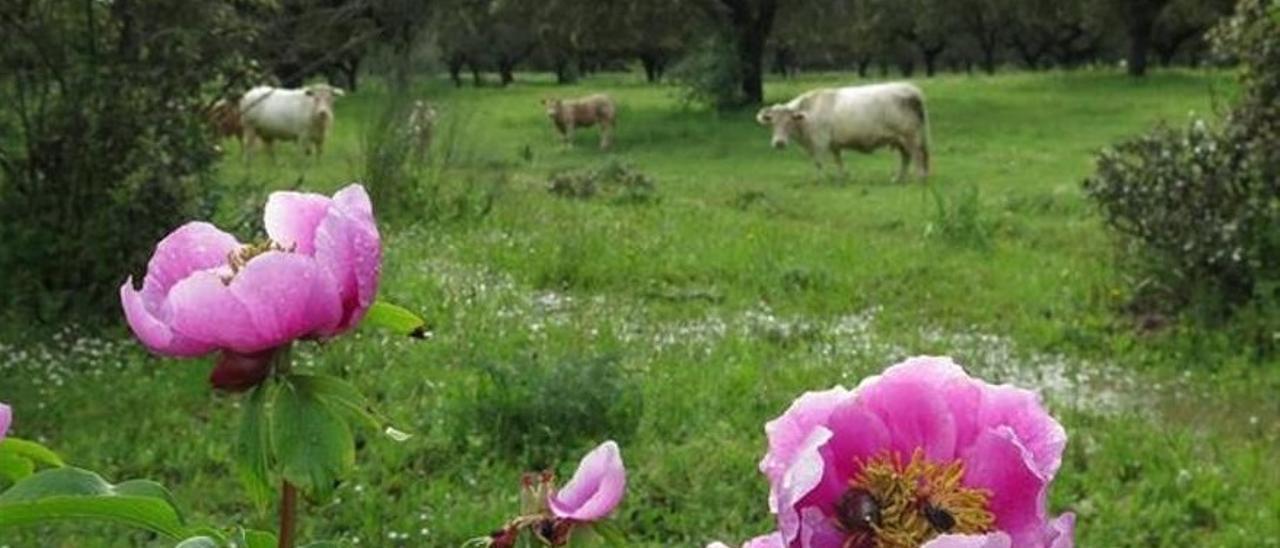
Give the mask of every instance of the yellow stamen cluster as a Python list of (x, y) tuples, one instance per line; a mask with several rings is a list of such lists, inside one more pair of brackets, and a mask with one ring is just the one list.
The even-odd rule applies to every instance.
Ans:
[(880, 522), (872, 526), (874, 543), (877, 548), (914, 548), (943, 533), (964, 534), (982, 534), (992, 530), (995, 516), (987, 509), (991, 493), (986, 490), (963, 486), (964, 464), (958, 460), (943, 464), (928, 461), (922, 449), (917, 449), (906, 464), (897, 453), (883, 453), (861, 464), (861, 473), (850, 481), (851, 488), (867, 490), (875, 499), (880, 509)]
[(227, 263), (231, 270), (231, 274), (222, 277), (223, 284), (230, 284), (235, 275), (252, 259), (269, 251), (292, 252), (296, 251), (296, 242), (287, 248), (270, 240), (266, 240), (252, 244), (248, 244), (227, 254)]

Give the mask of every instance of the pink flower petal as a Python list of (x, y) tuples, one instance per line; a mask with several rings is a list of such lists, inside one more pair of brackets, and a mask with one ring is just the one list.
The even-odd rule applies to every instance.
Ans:
[(173, 331), (170, 326), (152, 314), (146, 305), (142, 294), (133, 288), (132, 278), (129, 278), (119, 290), (127, 322), (138, 339), (150, 350), (158, 354), (176, 357), (191, 357), (203, 355), (214, 350), (215, 346), (211, 343), (194, 340)]
[(830, 415), (839, 403), (847, 398), (850, 392), (838, 386), (829, 390), (818, 392), (807, 392), (794, 401), (781, 416), (766, 423), (765, 428), (769, 449), (759, 465), (759, 470), (772, 482), (778, 481), (790, 466), (796, 455), (805, 444), (814, 428), (826, 424)]
[(890, 443), (890, 431), (880, 417), (864, 409), (857, 401), (850, 399), (831, 414), (828, 427), (833, 433), (832, 438), (828, 445), (832, 455), (832, 465), (843, 482), (857, 474), (856, 463), (867, 461), (889, 447)]
[(330, 208), (315, 232), (316, 259), (328, 271), (338, 286), (344, 312), (344, 316), (337, 326), (325, 335), (337, 334), (357, 325), (376, 297), (381, 267), (381, 240), (372, 216), (367, 196), (361, 186), (352, 185), (340, 192), (334, 206)]
[(1050, 548), (1074, 548), (1074, 531), (1076, 518), (1073, 513), (1068, 512), (1061, 515), (1050, 522), (1051, 537), (1050, 542)]
[(800, 547), (805, 548), (842, 548), (846, 536), (836, 528), (833, 521), (817, 508), (810, 507), (803, 510), (802, 515), (803, 528), (800, 538)]
[(233, 280), (228, 288), (245, 307), (260, 337), (277, 343), (273, 346), (317, 332), (330, 330), (338, 323), (342, 314), (341, 305), (335, 288), (326, 271), (318, 266), (314, 259), (300, 254), (281, 252), (267, 252), (251, 260)]
[(923, 449), (926, 456), (936, 462), (945, 462), (954, 458), (956, 449), (956, 425), (941, 388), (931, 379), (919, 378), (914, 370), (901, 370), (897, 375), (886, 373), (879, 382), (859, 389), (857, 399), (861, 407), (878, 416), (889, 431), (890, 448), (905, 459), (909, 459), (917, 448)]
[(790, 543), (799, 535), (802, 527), (801, 508), (804, 502), (820, 504), (827, 501), (812, 501), (808, 496), (821, 484), (824, 477), (829, 477), (821, 450), (831, 437), (831, 431), (824, 427), (819, 426), (812, 429), (808, 437), (796, 451), (790, 464), (778, 481), (772, 482), (770, 496), (770, 510), (777, 514), (779, 531), (785, 542)]
[(225, 265), (229, 254), (239, 249), (240, 245), (234, 237), (205, 222), (189, 222), (172, 232), (159, 242), (148, 264), (147, 273), (143, 279), (142, 298), (151, 315), (159, 315), (164, 299), (171, 287), (194, 272)]
[(1050, 482), (1061, 465), (1061, 457), (1067, 442), (1065, 430), (1045, 409), (1038, 395), (1033, 392), (1006, 385), (989, 387), (985, 392), (982, 405), (977, 416), (977, 423), (982, 430), (1008, 425), (1017, 435), (1020, 443), (1032, 453), (1038, 470)]
[(335, 325), (341, 314), (335, 290), (327, 274), (309, 257), (300, 254), (272, 251), (252, 258), (227, 285), (218, 274), (210, 271), (196, 273), (172, 289), (169, 300), (173, 317), (173, 328), (188, 337), (243, 354), (251, 354), (277, 346)]
[(550, 496), (548, 502), (553, 514), (557, 517), (582, 522), (590, 522), (600, 520), (612, 513), (625, 494), (626, 474), (617, 444), (612, 441), (607, 441), (584, 456), (570, 481), (562, 488)]
[(10, 426), (12, 417), (11, 407), (3, 403), (0, 403), (0, 440), (4, 439)]
[(1045, 494), (1048, 481), (1039, 473), (1032, 454), (1020, 444), (1016, 433), (1009, 427), (1002, 426), (982, 433), (962, 457), (966, 465), (964, 484), (969, 487), (982, 488), (990, 491), (989, 509), (995, 514), (995, 528), (1008, 533), (1016, 546), (1043, 546), (1046, 541), (1046, 505)]
[[(780, 534), (775, 532), (765, 535), (759, 536), (748, 541), (743, 544), (741, 548), (786, 548), (786, 544), (782, 540)], [(731, 548), (721, 541), (715, 541), (708, 544), (705, 548)]]
[(317, 228), (332, 204), (332, 199), (321, 194), (280, 191), (271, 193), (264, 209), (264, 227), (270, 239), (286, 248), (296, 245), (295, 251), (305, 255), (313, 255), (315, 251), (314, 239)]
[(240, 353), (249, 354), (272, 347), (274, 342), (263, 337), (256, 328), (247, 309), (224, 282), (219, 274), (213, 271), (201, 271), (193, 274), (170, 289), (168, 304), (172, 330), (192, 339), (221, 348), (232, 349)]
[(746, 542), (742, 548), (786, 548), (779, 533), (775, 532), (757, 537)]
[(982, 535), (941, 535), (924, 544), (922, 548), (1008, 548), (1012, 547), (1012, 541), (1007, 534), (999, 532)]

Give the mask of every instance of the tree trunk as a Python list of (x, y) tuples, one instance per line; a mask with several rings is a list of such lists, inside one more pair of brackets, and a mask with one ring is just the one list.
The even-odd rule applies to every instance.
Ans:
[(511, 59), (505, 58), (501, 58), (498, 62), (501, 86), (505, 87), (514, 82), (514, 63)]
[(921, 53), (925, 66), (926, 77), (933, 77), (937, 71), (937, 61), (942, 52), (945, 51), (945, 46), (939, 46), (930, 48), (921, 48)]
[(868, 78), (869, 68), (871, 64), (871, 58), (862, 58), (857, 61), (857, 73), (860, 78)]
[(994, 75), (996, 71), (996, 51), (997, 43), (983, 41), (980, 45), (982, 52), (982, 69), (989, 75)]
[(484, 83), (483, 75), (478, 65), (474, 64), (470, 64), (470, 69), (472, 74), (473, 82), (474, 87), (482, 87)]
[(659, 81), (660, 77), (660, 72), (658, 68), (658, 60), (656, 55), (648, 52), (640, 53), (639, 57), (646, 77), (646, 81), (650, 83), (655, 83)]
[(729, 10), (730, 21), (734, 30), (733, 37), (741, 71), (740, 90), (745, 101), (750, 104), (758, 104), (763, 102), (763, 84), (764, 58), (767, 41), (772, 30), (777, 8), (777, 0), (758, 0), (758, 8), (753, 9), (751, 0), (720, 0), (722, 5)]
[(1130, 0), (1128, 18), (1129, 49), (1127, 62), (1129, 75), (1136, 77), (1141, 77), (1145, 75), (1148, 67), (1148, 57), (1155, 23), (1161, 12), (1170, 0)]
[(450, 59), (448, 62), (448, 71), (451, 79), (456, 87), (462, 87), (463, 84), (461, 74), (464, 64), (461, 60), (455, 57)]

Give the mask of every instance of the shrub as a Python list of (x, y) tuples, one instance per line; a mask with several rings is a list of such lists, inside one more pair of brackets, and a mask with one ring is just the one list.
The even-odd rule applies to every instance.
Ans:
[(364, 179), (373, 200), (378, 205), (384, 219), (393, 223), (452, 221), (485, 217), (490, 212), (506, 185), (507, 175), (504, 170), (463, 170), (464, 166), (473, 159), (466, 147), (467, 113), (455, 111), (441, 114), (435, 123), (429, 151), (421, 150), (419, 138), (407, 125), (412, 102), (403, 94), (388, 100), (364, 136)]
[(547, 184), (548, 192), (560, 197), (586, 200), (604, 196), (611, 202), (617, 204), (645, 204), (657, 202), (656, 183), (652, 177), (624, 163), (612, 161), (598, 168), (558, 172), (551, 176)]
[(696, 103), (718, 108), (725, 108), (738, 106), (744, 103), (745, 98), (741, 89), (742, 69), (737, 53), (730, 41), (720, 36), (712, 36), (703, 42), (672, 68), (670, 78), (680, 86), (679, 98), (686, 103)]
[(985, 250), (991, 247), (996, 224), (988, 218), (982, 207), (979, 191), (975, 185), (960, 190), (949, 197), (933, 186), (928, 187), (934, 202), (933, 218), (926, 226), (925, 236), (940, 239), (949, 243), (981, 250)]
[(253, 36), (231, 3), (161, 0), (139, 3), (35, 3), (20, 14), (0, 14), (0, 104), (6, 105), (0, 119), (0, 202), (0, 275), (7, 283), (1, 306), (37, 312), (46, 319), (69, 312), (118, 311), (117, 290), (126, 273), (140, 271), (154, 242), (185, 219), (207, 217), (214, 201), (210, 174), (218, 156), (205, 120), (205, 112), (221, 90), (238, 87), (251, 71), (241, 51)]
[(1280, 35), (1280, 3), (1273, 0), (1246, 0), (1240, 4), (1238, 13), (1213, 32), (1217, 50), (1242, 62), (1242, 98), (1231, 108), (1219, 128), (1199, 119), (1180, 129), (1160, 127), (1143, 136), (1113, 146), (1099, 153), (1096, 173), (1084, 183), (1085, 191), (1097, 203), (1107, 225), (1118, 235), (1123, 252), (1140, 274), (1134, 278), (1135, 303), (1149, 311), (1178, 312), (1190, 305), (1219, 317), (1230, 315), (1242, 305), (1275, 302), (1280, 281), (1280, 129), (1280, 48), (1273, 37)]

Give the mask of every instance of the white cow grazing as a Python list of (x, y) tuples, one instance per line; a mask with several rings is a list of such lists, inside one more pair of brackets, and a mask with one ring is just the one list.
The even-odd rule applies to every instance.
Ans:
[(257, 139), (262, 140), (270, 153), (274, 140), (301, 141), (305, 151), (309, 154), (313, 147), (318, 157), (334, 120), (333, 106), (335, 97), (345, 94), (341, 88), (320, 84), (298, 89), (289, 89), (260, 86), (253, 88), (242, 97), (239, 104), (245, 133), (246, 149)]
[(884, 146), (892, 146), (901, 153), (901, 164), (898, 181), (904, 181), (913, 159), (921, 177), (927, 177), (929, 172), (928, 118), (923, 93), (910, 83), (887, 83), (871, 85), (811, 90), (784, 104), (770, 106), (758, 111), (757, 122), (773, 129), (772, 145), (781, 150), (792, 137), (807, 151), (818, 168), (822, 169), (821, 155), (829, 151), (842, 174), (844, 169), (840, 151), (847, 149), (868, 153)]

